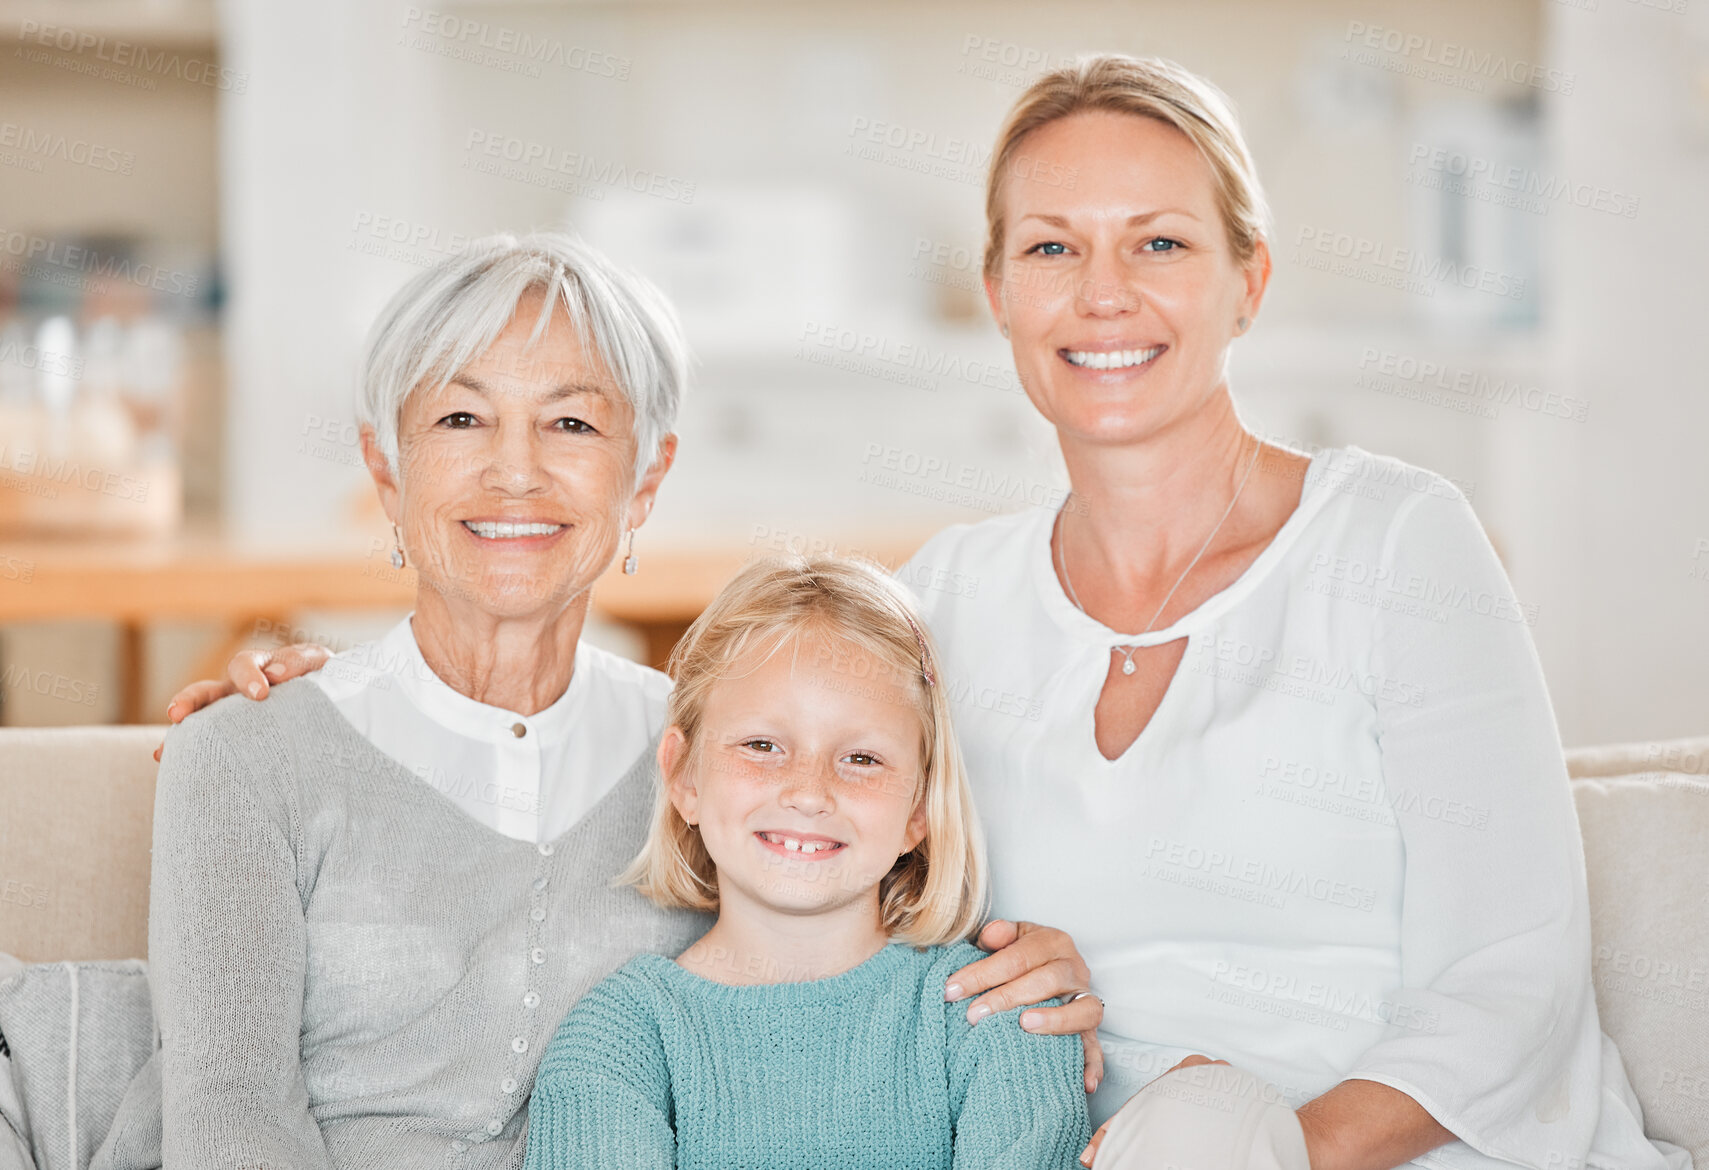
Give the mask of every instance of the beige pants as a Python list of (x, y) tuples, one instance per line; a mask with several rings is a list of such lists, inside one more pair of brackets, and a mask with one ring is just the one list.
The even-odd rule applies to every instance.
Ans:
[(1310, 1170), (1303, 1132), (1294, 1111), (1282, 1103), (1280, 1092), (1259, 1077), (1230, 1066), (1206, 1064), (1177, 1070), (1155, 1079), (1136, 1094), (1111, 1118), (1092, 1170)]

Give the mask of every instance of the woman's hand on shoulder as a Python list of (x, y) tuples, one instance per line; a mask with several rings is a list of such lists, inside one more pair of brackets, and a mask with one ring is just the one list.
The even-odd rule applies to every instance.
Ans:
[(974, 1024), (985, 1017), (1055, 997), (1077, 996), (1072, 1003), (1028, 1010), (1019, 1017), (1022, 1028), (1040, 1034), (1081, 1034), (1084, 1052), (1084, 1082), (1087, 1093), (1094, 1091), (1104, 1075), (1103, 1053), (1095, 1031), (1103, 1017), (1103, 1001), (1090, 992), (1090, 970), (1067, 932), (1027, 922), (1014, 922), (998, 919), (987, 924), (977, 939), (979, 947), (994, 952), (954, 972), (946, 982), (945, 999), (954, 1001), (977, 995), (967, 1008), (967, 1018)]
[[(247, 650), (238, 652), (228, 663), (226, 680), (200, 680), (190, 683), (178, 692), (169, 703), (167, 714), (170, 722), (178, 723), (191, 714), (227, 696), (242, 693), (255, 700), (266, 699), (272, 684), (283, 682), (320, 669), (332, 655), (325, 646), (309, 643), (298, 643), (272, 650)], [(155, 748), (154, 759), (159, 762), (164, 744)]]

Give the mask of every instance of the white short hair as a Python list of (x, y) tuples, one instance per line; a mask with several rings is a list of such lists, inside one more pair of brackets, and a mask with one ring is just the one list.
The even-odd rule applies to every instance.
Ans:
[(483, 237), (409, 281), (384, 307), (370, 333), (357, 399), (357, 421), (373, 427), (378, 445), (395, 472), (398, 468), (398, 424), (407, 396), (421, 385), (442, 386), (487, 350), (509, 323), (524, 296), (537, 289), (547, 295), (530, 341), (538, 341), (558, 306), (563, 308), (589, 354), (602, 360), (632, 408), (637, 445), (635, 474), (637, 482), (656, 457), (663, 437), (672, 432), (687, 378), (688, 350), (674, 309), (654, 284), (618, 266), (598, 250), (565, 233), (543, 232), (520, 237), (507, 233)]

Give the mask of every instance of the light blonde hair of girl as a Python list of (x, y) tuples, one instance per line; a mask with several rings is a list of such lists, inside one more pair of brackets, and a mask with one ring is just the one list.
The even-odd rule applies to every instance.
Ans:
[(1075, 63), (1042, 75), (1021, 95), (1005, 121), (992, 156), (986, 189), (987, 239), (983, 271), (988, 278), (1000, 275), (1005, 241), (1004, 178), (1025, 162), (1024, 141), (1032, 132), (1061, 119), (1087, 111), (1105, 111), (1155, 119), (1180, 131), (1194, 143), (1212, 170), (1217, 204), (1235, 261), (1241, 268), (1252, 261), (1258, 240), (1268, 235), (1269, 208), (1230, 101), (1212, 83), (1169, 60), (1112, 54), (1080, 57)]
[[(895, 940), (927, 947), (969, 938), (984, 921), (987, 883), (983, 842), (935, 650), (906, 589), (881, 567), (850, 557), (791, 558), (756, 561), (743, 569), (696, 620), (672, 653), (669, 669), (676, 683), (669, 701), (668, 722), (681, 729), (688, 743), (678, 768), (693, 769), (699, 761), (705, 708), (715, 686), (739, 669), (753, 670), (752, 656), (774, 654), (804, 636), (865, 653), (865, 678), (850, 675), (851, 687), (875, 683), (906, 695), (921, 728), (923, 767), (914, 798), (926, 802), (926, 837), (878, 881), (881, 922)], [(668, 778), (661, 777), (648, 842), (617, 882), (633, 885), (661, 907), (715, 911), (718, 905), (717, 873), (698, 831), (686, 824), (668, 797)], [(928, 685), (923, 670), (929, 670), (936, 682)]]

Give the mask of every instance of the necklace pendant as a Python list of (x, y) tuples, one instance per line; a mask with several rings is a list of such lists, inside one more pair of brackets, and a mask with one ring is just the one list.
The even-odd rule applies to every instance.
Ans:
[(1135, 665), (1130, 657), (1124, 661), (1122, 668), (1123, 675), (1132, 675), (1135, 671)]

